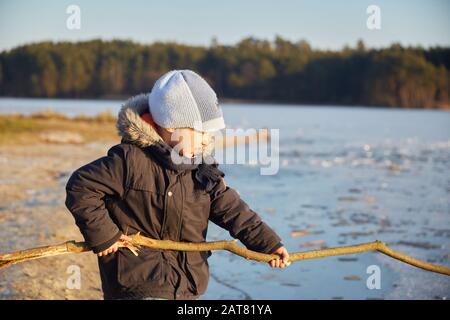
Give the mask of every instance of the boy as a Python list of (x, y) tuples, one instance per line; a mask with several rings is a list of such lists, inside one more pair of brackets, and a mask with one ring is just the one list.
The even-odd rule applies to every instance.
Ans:
[[(203, 78), (191, 70), (174, 70), (163, 75), (155, 84), (149, 95), (143, 94), (131, 98), (122, 106), (117, 123), (117, 129), (122, 139), (121, 143), (112, 147), (107, 155), (80, 168), (71, 175), (66, 187), (66, 203), (86, 241), (98, 256), (102, 287), (105, 299), (144, 299), (153, 298), (176, 299), (198, 299), (206, 290), (209, 278), (208, 258), (212, 252), (193, 252), (141, 249), (137, 257), (127, 249), (118, 250), (118, 243), (129, 238), (124, 233), (133, 234), (138, 232), (150, 238), (192, 242), (205, 242), (209, 220), (229, 231), (231, 236), (238, 239), (249, 249), (261, 252), (278, 254), (281, 259), (274, 259), (268, 263), (273, 267), (286, 267), (289, 257), (277, 234), (253, 211), (240, 198), (236, 191), (226, 185), (223, 176), (216, 163), (193, 161), (200, 159), (208, 159), (207, 149), (210, 143), (208, 133), (225, 128), (216, 94)], [(174, 149), (184, 162), (174, 161)]]

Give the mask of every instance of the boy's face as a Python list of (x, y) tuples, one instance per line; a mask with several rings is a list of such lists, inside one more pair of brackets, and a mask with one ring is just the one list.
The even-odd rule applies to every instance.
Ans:
[(172, 148), (176, 147), (180, 154), (186, 157), (190, 158), (196, 155), (201, 154), (209, 143), (211, 138), (210, 134), (206, 132), (201, 132), (191, 128), (187, 128), (167, 129), (162, 128), (161, 136), (165, 142), (171, 146)]

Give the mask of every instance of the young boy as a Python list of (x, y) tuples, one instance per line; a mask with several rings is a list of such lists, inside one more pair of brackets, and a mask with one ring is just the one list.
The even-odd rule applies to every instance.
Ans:
[[(207, 260), (212, 252), (193, 252), (158, 250), (142, 248), (137, 257), (128, 249), (117, 250), (121, 241), (129, 239), (126, 234), (140, 233), (150, 238), (189, 242), (205, 242), (209, 220), (229, 231), (231, 236), (240, 240), (248, 249), (260, 252), (278, 254), (280, 258), (269, 262), (270, 266), (283, 268), (288, 265), (289, 256), (278, 235), (241, 199), (235, 190), (227, 186), (216, 163), (193, 161), (200, 158), (207, 160), (210, 141), (208, 133), (225, 128), (216, 94), (202, 77), (190, 70), (174, 70), (163, 75), (155, 84), (149, 95), (143, 94), (131, 98), (124, 104), (119, 113), (117, 128), (122, 139), (120, 144), (113, 146), (106, 155), (76, 170), (71, 176), (66, 187), (66, 203), (86, 241), (98, 256), (101, 279), (105, 299), (140, 299), (151, 298), (178, 299), (198, 299), (206, 290), (209, 278), (209, 268)], [(174, 149), (179, 158), (190, 161), (174, 161), (173, 154)]]

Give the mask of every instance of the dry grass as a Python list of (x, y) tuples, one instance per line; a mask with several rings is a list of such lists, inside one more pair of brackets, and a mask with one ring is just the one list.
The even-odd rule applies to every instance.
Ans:
[(97, 141), (119, 140), (115, 127), (116, 117), (109, 112), (104, 112), (92, 117), (84, 115), (79, 115), (73, 118), (69, 118), (63, 114), (49, 110), (45, 111), (36, 113), (27, 116), (18, 114), (4, 115), (0, 115), (0, 145), (12, 145), (19, 144), (24, 145), (38, 143), (77, 143)]

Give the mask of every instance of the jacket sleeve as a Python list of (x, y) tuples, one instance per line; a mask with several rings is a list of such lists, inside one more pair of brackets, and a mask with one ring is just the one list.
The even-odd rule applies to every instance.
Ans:
[(231, 236), (238, 239), (250, 250), (266, 253), (272, 253), (279, 248), (283, 246), (281, 239), (265, 222), (263, 222), (258, 214), (249, 208), (249, 206), (243, 201), (235, 190), (227, 186), (223, 178), (211, 192), (211, 206), (209, 219), (219, 226), (229, 231)]
[(73, 216), (85, 240), (95, 253), (100, 252), (108, 248), (118, 240), (122, 234), (118, 227), (110, 217), (105, 205), (105, 196), (111, 196), (122, 197), (125, 189), (126, 170), (125, 151), (122, 145), (117, 145), (108, 150), (107, 155), (81, 167), (74, 172), (69, 179), (66, 186), (66, 197), (65, 204)]

